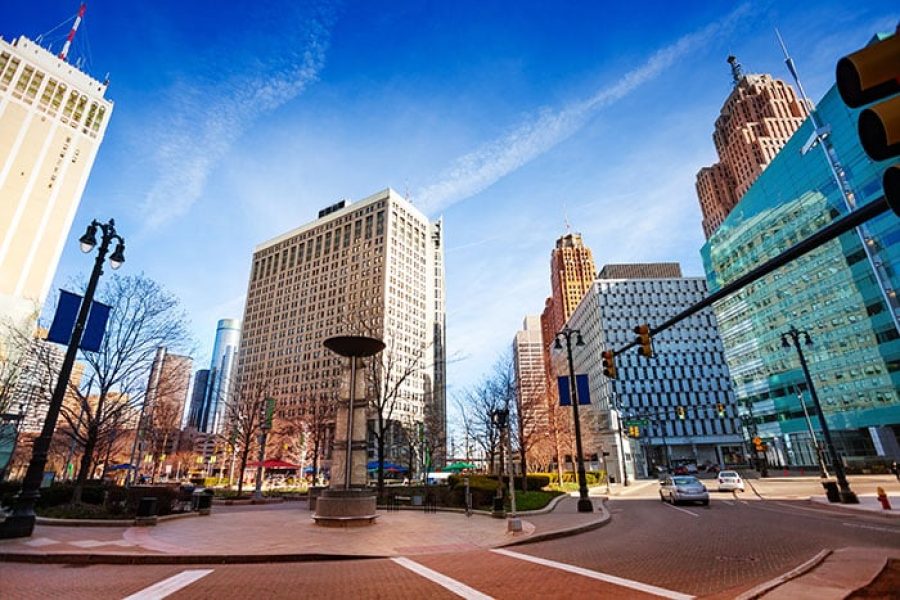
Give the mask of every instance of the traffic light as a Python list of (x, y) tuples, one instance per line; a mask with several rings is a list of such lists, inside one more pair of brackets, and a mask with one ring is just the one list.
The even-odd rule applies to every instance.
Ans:
[(719, 417), (725, 417), (726, 412), (725, 409), (725, 405), (722, 403), (717, 403), (716, 405), (716, 409)]
[(653, 353), (652, 342), (650, 334), (650, 329), (648, 324), (643, 324), (635, 327), (633, 331), (637, 335), (636, 342), (639, 346), (638, 350), (638, 354), (647, 358), (653, 358)]
[(615, 353), (611, 350), (606, 350), (601, 353), (603, 370), (603, 375), (609, 379), (617, 379), (617, 370), (615, 364)]
[(676, 406), (676, 413), (677, 417), (681, 420), (685, 420), (686, 416), (684, 407), (680, 406)]
[(764, 452), (766, 449), (766, 445), (759, 436), (753, 438), (752, 443), (753, 441), (754, 449), (758, 452)]
[[(900, 49), (900, 28), (895, 34), (887, 38), (870, 44), (864, 48), (842, 58), (837, 62), (836, 73), (837, 87), (844, 102), (851, 108), (858, 108), (866, 104), (874, 103), (859, 114), (858, 131), (862, 147), (872, 160), (880, 161), (900, 156), (900, 94)], [(900, 162), (886, 168), (883, 178), (883, 189), (888, 203), (895, 214), (900, 215)]]
[(640, 437), (640, 430), (639, 426), (633, 425), (629, 427), (629, 432), (628, 434), (630, 438), (636, 439)]

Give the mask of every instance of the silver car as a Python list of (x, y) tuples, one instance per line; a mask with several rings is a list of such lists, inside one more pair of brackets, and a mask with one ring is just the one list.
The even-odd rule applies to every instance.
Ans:
[(707, 488), (694, 476), (684, 475), (675, 475), (673, 476), (666, 476), (661, 485), (659, 493), (661, 501), (670, 501), (673, 505), (681, 502), (699, 502), (706, 506), (709, 504), (709, 496)]

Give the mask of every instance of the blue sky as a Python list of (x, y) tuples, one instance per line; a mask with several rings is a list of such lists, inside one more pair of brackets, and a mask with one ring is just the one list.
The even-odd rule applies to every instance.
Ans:
[[(116, 105), (57, 274), (56, 287), (89, 270), (89, 261), (77, 250), (77, 237), (90, 219), (114, 217), (129, 246), (124, 270), (145, 272), (179, 296), (194, 325), (198, 366), (207, 364), (218, 318), (241, 318), (252, 247), (315, 217), (317, 210), (342, 198), (359, 199), (390, 185), (431, 215), (445, 217), (449, 352), (459, 358), (449, 366), (450, 394), (476, 380), (509, 345), (525, 314), (539, 314), (549, 290), (549, 253), (567, 218), (592, 249), (597, 263), (679, 261), (688, 275), (703, 275), (699, 254), (703, 239), (694, 185), (695, 171), (716, 161), (711, 138), (713, 123), (731, 86), (726, 56), (735, 53), (747, 71), (787, 76), (772, 28), (779, 27), (814, 100), (831, 86), (836, 58), (863, 45), (874, 32), (894, 29), (899, 13), (895, 2), (632, 2), (345, 2), (131, 2), (92, 0), (70, 59), (82, 58), (92, 76), (112, 79), (108, 94)], [(77, 1), (33, 0), (5, 3), (0, 32), (5, 39), (44, 34), (77, 12)], [(67, 26), (46, 35), (58, 51)]]

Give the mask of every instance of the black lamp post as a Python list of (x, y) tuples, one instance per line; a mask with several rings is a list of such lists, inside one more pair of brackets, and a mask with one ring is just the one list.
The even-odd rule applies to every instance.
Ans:
[(576, 456), (578, 473), (579, 491), (578, 512), (593, 512), (593, 506), (588, 496), (588, 492), (583, 457), (580, 422), (579, 416), (577, 388), (572, 353), (572, 335), (576, 338), (575, 346), (583, 346), (584, 342), (580, 331), (569, 328), (567, 324), (560, 332), (556, 333), (554, 348), (562, 349), (561, 339), (565, 339), (569, 372), (569, 378), (576, 442)]
[(840, 492), (841, 502), (848, 504), (855, 504), (859, 503), (857, 496), (850, 488), (841, 459), (837, 453), (832, 441), (831, 434), (809, 372), (806, 360), (800, 342), (800, 338), (804, 337), (805, 345), (810, 346), (814, 343), (808, 332), (798, 330), (792, 325), (788, 331), (781, 336), (782, 346), (789, 349), (792, 343), (797, 352), (810, 395), (814, 403), (825, 443), (832, 461)]
[(109, 258), (111, 268), (118, 269), (124, 261), (124, 239), (115, 232), (114, 220), (110, 219), (107, 224), (93, 220), (83, 236), (79, 239), (81, 250), (86, 253), (91, 252), (97, 244), (96, 235), (99, 227), (101, 234), (101, 241), (90, 278), (77, 317), (48, 409), (41, 433), (34, 443), (32, 457), (27, 470), (20, 493), (16, 496), (12, 513), (0, 526), (0, 538), (29, 537), (33, 532), (36, 518), (34, 510), (35, 502), (38, 498), (49, 449), (60, 411), (98, 282), (103, 272), (103, 264), (113, 239), (118, 243)]

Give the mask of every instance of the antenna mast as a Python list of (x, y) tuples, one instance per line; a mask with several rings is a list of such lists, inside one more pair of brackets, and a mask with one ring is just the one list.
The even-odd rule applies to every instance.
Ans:
[[(831, 125), (822, 122), (814, 106), (807, 96), (794, 63), (790, 56), (780, 33), (776, 27), (775, 33), (784, 55), (786, 65), (798, 89), (801, 100), (807, 108), (813, 131), (809, 138), (800, 151), (804, 156), (817, 145), (821, 148), (833, 177), (839, 188), (844, 205), (848, 212), (854, 211), (857, 205), (855, 192), (839, 159), (831, 139)], [(864, 223), (855, 228), (868, 262), (874, 274), (884, 301), (896, 330), (900, 332), (900, 320), (897, 315), (900, 307), (896, 291), (892, 287), (888, 273), (882, 261), (874, 255), (873, 248), (875, 241)]]
[(80, 7), (66, 41), (58, 57), (58, 58), (66, 62), (69, 49), (84, 15), (86, 10), (86, 3), (83, 2)]

